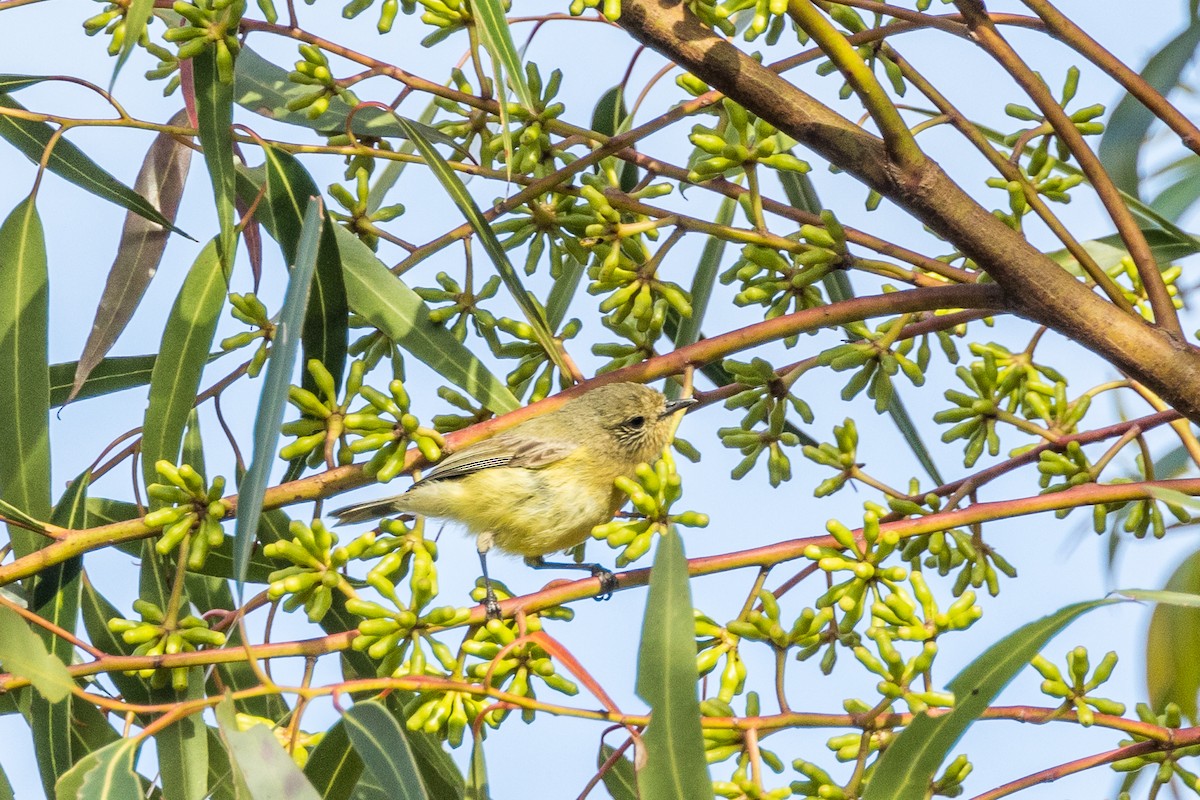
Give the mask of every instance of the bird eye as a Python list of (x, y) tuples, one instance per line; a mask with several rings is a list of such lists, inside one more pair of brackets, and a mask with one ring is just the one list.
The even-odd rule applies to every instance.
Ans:
[(632, 418), (628, 420), (627, 425), (632, 428), (641, 428), (645, 423), (645, 417), (640, 415)]

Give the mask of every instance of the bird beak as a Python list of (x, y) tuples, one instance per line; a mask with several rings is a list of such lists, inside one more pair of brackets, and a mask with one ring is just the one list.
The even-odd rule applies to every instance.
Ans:
[(667, 402), (665, 406), (664, 411), (660, 414), (660, 418), (665, 418), (681, 410), (684, 410), (696, 404), (698, 401), (694, 398), (683, 398)]

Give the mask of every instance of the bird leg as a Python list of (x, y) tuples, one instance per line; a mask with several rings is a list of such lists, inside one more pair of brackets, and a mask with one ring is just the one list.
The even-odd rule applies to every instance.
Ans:
[(486, 595), (484, 603), (486, 614), (488, 620), (501, 618), (501, 610), (489, 577), (486, 559), (486, 555), (492, 544), (492, 533), (483, 533), (477, 539), (477, 551), (479, 556)]
[(542, 556), (525, 558), (526, 565), (534, 569), (556, 569), (585, 570), (590, 572), (592, 576), (599, 579), (602, 593), (594, 598), (597, 601), (607, 600), (611, 598), (612, 594), (619, 586), (617, 579), (611, 571), (597, 563), (546, 562)]

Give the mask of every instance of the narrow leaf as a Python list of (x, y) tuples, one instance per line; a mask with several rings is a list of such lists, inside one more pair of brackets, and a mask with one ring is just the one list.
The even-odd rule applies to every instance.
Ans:
[(1200, 550), (1182, 561), (1169, 578), (1162, 592), (1120, 592), (1125, 596), (1156, 603), (1146, 635), (1146, 678), (1150, 701), (1153, 708), (1160, 709), (1168, 702), (1175, 702), (1188, 719), (1195, 720), (1198, 714), (1197, 697), (1200, 692), (1200, 663), (1189, 655), (1195, 653), (1200, 643)]
[[(292, 111), (287, 108), (288, 102), (312, 92), (311, 87), (293, 82), (288, 77), (289, 71), (266, 60), (251, 48), (244, 46), (240, 49), (235, 66), (234, 100), (237, 104), (252, 112), (277, 121), (329, 133), (344, 133), (347, 119), (353, 109), (339, 97), (331, 98), (328, 110), (315, 120), (310, 120), (304, 110)], [(351, 130), (359, 136), (404, 138), (405, 134), (390, 111), (368, 106), (356, 111), (351, 122)], [(422, 123), (412, 123), (430, 140), (452, 147), (466, 158), (469, 154), (462, 145), (432, 126)]]
[[(1133, 96), (1126, 94), (1115, 107), (1107, 123), (1098, 148), (1098, 154), (1106, 170), (1120, 189), (1136, 197), (1139, 193), (1138, 158), (1145, 138), (1156, 116)], [(1181, 75), (1193, 58), (1200, 40), (1200, 21), (1192, 19), (1189, 27), (1177, 35), (1149, 60), (1141, 75), (1154, 89), (1165, 96), (1179, 83)]]
[(111, 91), (121, 70), (127, 61), (145, 30), (151, 14), (154, 8), (154, 0), (131, 0), (124, 15), (124, 40), (113, 71), (108, 90)]
[[(110, 269), (89, 336), (77, 365), (68, 402), (78, 395), (89, 375), (111, 348), (130, 320), (159, 266), (169, 235), (169, 229), (129, 211), (125, 221), (116, 257)], [(174, 224), (191, 160), (191, 149), (168, 134), (159, 134), (151, 145), (135, 183), (135, 190), (150, 199), (170, 222)], [(187, 113), (181, 110), (167, 123), (173, 127), (186, 124)]]
[[(326, 215), (321, 227), (314, 278), (303, 322), (302, 336), (304, 364), (315, 358), (326, 367), (333, 377), (336, 387), (340, 387), (346, 359), (348, 340), (348, 308), (334, 221)], [(269, 146), (264, 148), (267, 191), (259, 210), (264, 225), (280, 245), (287, 264), (295, 264), (298, 257), (298, 245), (306, 208), (311, 197), (321, 197), (321, 192), (305, 168), (290, 154)], [(313, 391), (316, 387), (307, 371), (303, 373), (303, 387)]]
[[(691, 289), (692, 305), (692, 316), (681, 319), (674, 338), (675, 348), (692, 344), (699, 340), (701, 327), (707, 308), (726, 246), (726, 240), (712, 235), (706, 242), (694, 275)], [(724, 198), (719, 208), (714, 223), (723, 226), (729, 226), (732, 222), (737, 206), (737, 201), (732, 198)]]
[[(0, 312), (0, 409), (4, 409), (5, 433), (0, 438), (0, 498), (34, 519), (46, 520), (50, 514), (49, 381), (47, 352), (48, 318), (47, 262), (43, 229), (32, 196), (19, 204), (0, 226)], [(11, 525), (7, 527), (16, 557), (22, 557), (41, 547), (47, 540), (27, 530)]]
[(506, 102), (503, 77), (507, 77), (521, 105), (532, 114), (536, 113), (535, 100), (526, 79), (525, 72), (513, 41), (503, 6), (498, 0), (473, 0), (471, 8), (476, 20), (482, 41), (498, 70), (500, 78), (498, 95), (501, 103)]
[[(30, 700), (30, 723), (40, 775), (47, 797), (53, 793), (56, 779), (71, 767), (79, 752), (73, 753), (71, 730), (77, 699), (68, 695), (65, 702), (52, 702), (36, 693)], [(35, 576), (30, 593), (30, 610), (43, 619), (72, 634), (76, 631), (80, 607), (82, 556), (77, 556), (43, 570)], [(85, 472), (73, 481), (55, 507), (52, 517), (53, 524), (70, 529), (87, 528), (86, 497), (91, 473)], [(39, 635), (51, 654), (64, 663), (70, 663), (75, 652), (72, 641), (38, 629)]]
[[(1200, 251), (1200, 240), (1192, 237), (1180, 238), (1170, 232), (1151, 227), (1142, 231), (1160, 268), (1164, 269), (1173, 262)], [(1081, 243), (1084, 250), (1088, 252), (1102, 269), (1107, 269), (1118, 264), (1129, 255), (1120, 236), (1116, 234), (1107, 236)], [(1064, 249), (1046, 253), (1051, 258), (1076, 275), (1081, 275), (1082, 271), (1074, 257)]]
[(234, 218), (236, 185), (233, 148), (232, 113), (234, 86), (220, 82), (216, 64), (215, 48), (209, 46), (199, 55), (191, 59), (199, 137), (204, 153), (205, 163), (211, 179), (220, 230), (218, 242), (218, 254), (226, 272), (232, 269), (236, 239)]
[[(174, 722), (154, 735), (163, 792), (166, 797), (182, 800), (204, 800), (208, 795), (208, 739), (207, 726), (199, 713), (193, 713)], [(190, 667), (188, 671), (188, 685), (184, 692), (165, 690), (154, 695), (160, 702), (164, 701), (184, 703), (198, 701), (205, 696), (204, 671), (199, 667)]]
[[(635, 770), (632, 762), (626, 758), (620, 756), (602, 776), (603, 782), (613, 800), (639, 800)], [(607, 745), (602, 745), (597, 757), (597, 768), (601, 767), (614, 753), (615, 749)]]
[(491, 800), (490, 790), (481, 736), (474, 737), (465, 790), (465, 800)]
[(242, 732), (237, 725), (235, 708), (231, 700), (227, 698), (216, 706), (216, 717), (231, 761), (248, 790), (252, 800), (276, 800), (281, 797), (290, 800), (320, 800), (318, 795), (288, 753), (284, 750), (268, 727), (259, 723)]
[(399, 121), (410, 140), (414, 143), (434, 175), (471, 226), (491, 259), (507, 288), (533, 329), (536, 339), (551, 359), (564, 374), (570, 374), (542, 310), (522, 284), (521, 279), (509, 260), (502, 245), (463, 183), (437, 151), (407, 119), (400, 117)]
[[(126, 186), (96, 164), (77, 147), (62, 137), (56, 143), (47, 162), (47, 170), (95, 195), (141, 215), (174, 231), (186, 236), (182, 231), (175, 227), (151, 204), (134, 190)], [(40, 163), (46, 147), (54, 133), (54, 128), (46, 123), (30, 121), (0, 114), (0, 138), (5, 139), (36, 164)], [(24, 110), (24, 106), (0, 91), (0, 107)]]
[(495, 413), (502, 414), (516, 409), (521, 405), (504, 382), (491, 373), (479, 358), (460, 342), (445, 328), (429, 321), (427, 305), (416, 293), (388, 270), (369, 248), (341, 226), (335, 228), (342, 259), (347, 292), (351, 308), (400, 347), (428, 365), (443, 378), (462, 389)]
[(394, 716), (377, 702), (371, 701), (356, 704), (343, 715), (349, 738), (362, 761), (366, 772), (380, 785), (388, 787), (392, 800), (424, 800), (429, 797), (422, 782), (407, 739)]
[[(86, 399), (149, 384), (157, 355), (106, 357), (91, 370), (75, 399)], [(72, 390), (74, 377), (78, 362), (64, 362), (49, 365), (51, 408), (65, 405)], [(218, 352), (208, 356), (209, 363), (225, 354)]]
[(660, 538), (652, 568), (638, 659), (637, 694), (650, 705), (651, 717), (644, 739), (648, 761), (637, 777), (643, 800), (664, 800), (681, 797), (697, 800), (714, 797), (704, 752), (697, 687), (693, 609), (683, 546), (677, 532), (673, 528)]
[(69, 695), (74, 683), (64, 663), (49, 652), (41, 638), (33, 632), (23, 618), (6, 606), (0, 606), (0, 663), (6, 671), (30, 680), (36, 690), (50, 702), (60, 702)]
[(900, 734), (878, 760), (862, 800), (925, 800), (937, 771), (950, 751), (973, 722), (979, 718), (998, 694), (1056, 634), (1082, 614), (1118, 600), (1099, 600), (1073, 604), (1045, 617), (1025, 625), (993, 645), (958, 674), (947, 686), (956, 696), (956, 705), (950, 713), (932, 717), (926, 714), (918, 715)]
[(157, 481), (154, 465), (160, 458), (177, 463), (185, 421), (194, 404), (203, 370), (207, 361), (219, 314), (227, 289), (226, 277), (219, 264), (216, 241), (210, 241), (194, 262), (177, 297), (165, 327), (159, 356), (152, 371), (142, 442), (143, 476), (147, 484)]
[(280, 317), (276, 324), (271, 356), (268, 363), (254, 426), (253, 454), (245, 475), (239, 485), (239, 505), (235, 530), (235, 575), (239, 593), (245, 580), (262, 506), (262, 499), (275, 458), (275, 452), (295, 361), (299, 348), (301, 327), (317, 257), (318, 246), (325, 216), (318, 196), (309, 200), (301, 228), (295, 263), (291, 272)]

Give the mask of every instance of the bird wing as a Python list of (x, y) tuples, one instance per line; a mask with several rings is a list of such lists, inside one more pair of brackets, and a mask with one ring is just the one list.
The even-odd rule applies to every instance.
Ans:
[(500, 436), (477, 443), (449, 456), (439, 463), (420, 480), (414, 483), (410, 489), (429, 482), (459, 478), (483, 470), (501, 467), (539, 469), (561, 460), (575, 452), (579, 447), (577, 443), (531, 438), (526, 434), (519, 438)]

